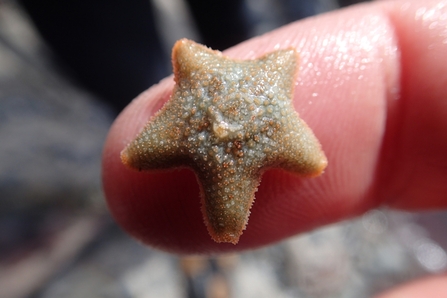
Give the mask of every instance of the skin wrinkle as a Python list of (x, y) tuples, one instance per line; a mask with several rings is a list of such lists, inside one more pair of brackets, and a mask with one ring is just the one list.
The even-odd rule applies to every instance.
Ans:
[[(373, 195), (376, 204), (379, 205), (385, 201), (389, 201), (390, 199), (389, 195), (383, 195), (386, 193), (387, 185), (391, 185), (393, 179), (396, 160), (397, 146), (388, 146), (394, 141), (399, 138), (399, 132), (402, 131), (403, 124), (404, 106), (401, 100), (403, 96), (402, 92), (403, 88), (399, 84), (397, 88), (392, 86), (387, 90), (399, 89), (398, 95), (391, 96), (387, 94), (388, 102), (387, 112), (386, 133), (383, 139), (383, 145), (381, 151), (381, 157), (376, 170), (376, 185), (382, 185), (382, 187), (375, 187), (376, 191)], [(398, 81), (402, 86), (402, 78), (400, 74), (402, 73), (402, 46), (400, 36), (398, 32), (398, 27), (395, 20), (388, 10), (385, 7), (384, 12), (388, 19), (391, 26), (391, 30), (394, 32), (393, 39), (397, 46), (397, 65), (396, 67), (399, 71), (398, 77), (399, 77)]]
[[(384, 38), (387, 41), (391, 41), (394, 39), (388, 36), (390, 31), (386, 25), (388, 23), (382, 19), (384, 19), (383, 15), (375, 13), (370, 13), (372, 14), (364, 16), (360, 22), (360, 26), (368, 22), (381, 24), (380, 25), (379, 29), (375, 29), (374, 35), (380, 34), (380, 38), (370, 38), (374, 42), (366, 47), (364, 45), (360, 45), (360, 48), (363, 48), (365, 52), (367, 52), (369, 58), (366, 67), (374, 67), (371, 63), (378, 65), (378, 73), (380, 73), (380, 77), (384, 77), (384, 70), (388, 69), (388, 65), (393, 64), (392, 58), (388, 59), (382, 54), (387, 50), (383, 50), (393, 46), (383, 42)], [(353, 128), (349, 125), (345, 127), (338, 127), (337, 129), (341, 136), (351, 129)], [(385, 103), (377, 106), (378, 110), (383, 110), (383, 123), (385, 122), (386, 112)], [(377, 133), (380, 135), (384, 133), (384, 129), (385, 125), (381, 123), (381, 128), (378, 128)], [(347, 98), (351, 98), (357, 94), (344, 94), (339, 95), (337, 96)], [(381, 86), (377, 87), (384, 91), (386, 83)], [(341, 37), (346, 36), (346, 32), (339, 33)], [(355, 27), (350, 29), (355, 33), (357, 29)], [(361, 122), (362, 120), (360, 116), (356, 122)], [(370, 191), (366, 188), (363, 192), (367, 193)], [(375, 50), (372, 52), (365, 49), (371, 49), (371, 48)], [(352, 23), (357, 23), (357, 20), (352, 20)], [(363, 60), (365, 56), (363, 55), (359, 55)], [(364, 206), (365, 210), (370, 204)], [(353, 206), (353, 208), (358, 209), (358, 206)], [(363, 158), (359, 155), (359, 161)], [(373, 185), (373, 178), (370, 184)], [(340, 143), (341, 149), (344, 147)], [(356, 162), (351, 159), (350, 162)], [(369, 190), (373, 188), (370, 185)], [(368, 34), (365, 39), (369, 38)], [(331, 46), (329, 42), (327, 46)], [(346, 59), (342, 55), (342, 59)], [(360, 96), (357, 100), (361, 100)], [(349, 174), (348, 177), (344, 179), (349, 179)], [(355, 38), (354, 41), (358, 41)], [(379, 143), (377, 146), (381, 146)], [(334, 39), (338, 39), (337, 37)]]
[[(401, 53), (401, 60), (400, 67), (402, 75), (400, 84), (407, 87), (402, 88), (400, 106), (395, 108), (393, 119), (394, 123), (390, 123), (385, 141), (387, 145), (392, 142), (395, 146), (386, 146), (389, 152), (384, 152), (383, 167), (381, 183), (387, 187), (382, 187), (382, 200), (386, 200), (389, 205), (399, 207), (405, 199), (407, 206), (411, 208), (409, 203), (422, 195), (421, 190), (425, 191), (425, 196), (437, 197), (442, 201), (440, 194), (445, 191), (442, 180), (435, 179), (435, 175), (423, 174), (440, 172), (441, 167), (437, 160), (439, 155), (446, 146), (443, 141), (444, 136), (439, 137), (437, 142), (432, 136), (426, 142), (422, 141), (424, 133), (415, 144), (415, 136), (424, 131), (435, 133), (435, 127), (444, 127), (439, 123), (434, 124), (436, 120), (432, 115), (439, 115), (430, 111), (441, 111), (446, 110), (425, 105), (415, 110), (416, 102), (423, 103), (422, 99), (427, 93), (419, 95), (412, 91), (418, 75), (423, 72), (410, 71), (419, 68), (414, 65), (421, 65), (421, 69), (425, 69), (424, 75), (429, 75), (439, 69), (438, 65), (429, 66), (425, 61), (429, 60), (428, 55), (434, 56), (443, 49), (438, 45), (435, 49), (420, 48), (417, 43), (413, 43), (413, 37), (407, 27), (411, 20), (417, 24), (413, 28), (413, 34), (417, 34), (424, 39), (440, 38), (433, 31), (441, 32), (446, 30), (442, 24), (437, 28), (428, 28), (433, 22), (433, 8), (440, 5), (446, 1), (438, 3), (432, 2), (428, 3), (423, 9), (414, 7), (413, 3), (408, 3), (397, 9), (387, 6), (386, 10), (397, 33), (396, 37)], [(426, 86), (426, 90), (443, 90), (442, 86)], [(446, 77), (444, 71), (435, 73), (436, 77)], [(427, 94), (433, 97), (442, 98), (442, 94), (437, 95), (432, 93)], [(436, 160), (431, 166), (427, 162), (429, 158)], [(419, 119), (420, 123), (414, 123), (409, 119)], [(433, 200), (433, 206), (438, 205), (437, 201)], [(443, 13), (435, 15), (439, 18)], [(444, 61), (440, 56), (439, 61)], [(442, 130), (438, 134), (442, 136)], [(436, 104), (435, 100), (430, 103)], [(411, 157), (412, 153), (415, 158)]]
[[(389, 121), (389, 115), (392, 109), (397, 109), (398, 99), (396, 92), (400, 87), (395, 87), (399, 79), (399, 71), (394, 73), (388, 70), (399, 69), (399, 67), (395, 65), (400, 65), (399, 58), (400, 58), (398, 46), (395, 44), (396, 39), (395, 30), (386, 13), (380, 13), (376, 16), (370, 17), (382, 27), (380, 37), (376, 36), (374, 42), (380, 44), (380, 46), (370, 47), (376, 50), (375, 56), (370, 59), (380, 61), (379, 63), (380, 72), (382, 80), (382, 90), (387, 94), (383, 97), (386, 101), (382, 107), (385, 110), (383, 124), (381, 131), (382, 136), (388, 129), (390, 124)], [(384, 200), (374, 190), (378, 188), (374, 186), (379, 184), (378, 179), (382, 174), (379, 168), (376, 169), (371, 183), (369, 189), (365, 189), (366, 196), (370, 196), (372, 200), (364, 200), (365, 204), (360, 209), (366, 210), (379, 205)], [(379, 147), (384, 148), (383, 143)], [(354, 208), (358, 209), (358, 205)], [(380, 159), (380, 153), (378, 159)]]

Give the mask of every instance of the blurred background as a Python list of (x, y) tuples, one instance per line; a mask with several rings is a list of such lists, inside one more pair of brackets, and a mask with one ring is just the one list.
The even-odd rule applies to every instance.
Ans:
[(194, 0), (108, 1), (2, 0), (0, 7), (0, 298), (41, 297), (217, 297), (368, 297), (392, 286), (424, 275), (447, 272), (447, 212), (416, 214), (386, 210), (373, 210), (359, 218), (298, 236), (273, 246), (236, 255), (225, 255), (213, 258), (197, 257), (178, 257), (142, 246), (119, 229), (108, 214), (101, 188), (100, 172), (101, 150), (109, 127), (119, 111), (133, 98), (171, 72), (170, 51), (176, 39), (187, 37), (220, 50), (298, 19), (352, 4), (357, 1), (242, 0), (208, 1)]

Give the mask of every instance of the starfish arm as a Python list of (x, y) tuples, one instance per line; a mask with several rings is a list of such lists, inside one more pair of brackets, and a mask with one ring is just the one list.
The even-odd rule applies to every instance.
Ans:
[(175, 81), (177, 85), (181, 86), (181, 82), (184, 81), (189, 83), (193, 74), (202, 74), (214, 62), (218, 58), (225, 60), (226, 58), (222, 56), (221, 52), (212, 50), (204, 46), (186, 39), (181, 39), (175, 43), (172, 53), (172, 59), (173, 69), (175, 76)]
[(286, 94), (283, 94), (289, 99), (293, 97), (294, 86), (298, 71), (299, 60), (299, 56), (295, 49), (291, 48), (287, 49), (280, 50), (267, 54), (264, 56), (252, 61), (256, 63), (262, 62), (261, 67), (264, 72), (269, 74), (266, 80), (271, 82), (271, 83), (276, 90), (286, 91)]
[(327, 159), (318, 140), (304, 121), (298, 118), (290, 118), (289, 121), (288, 126), (293, 128), (283, 134), (283, 141), (284, 145), (279, 149), (279, 166), (286, 170), (290, 171), (305, 177), (314, 177), (319, 175), (323, 172), (327, 165)]
[[(139, 170), (167, 169), (182, 164), (186, 156), (182, 152), (181, 143), (181, 139), (184, 134), (184, 123), (177, 118), (178, 108), (176, 102), (168, 102), (154, 117), (145, 127), (142, 131), (121, 153), (121, 160), (128, 167)], [(170, 110), (174, 111), (172, 114)]]
[[(266, 113), (263, 114), (264, 135), (263, 149), (266, 153), (265, 162), (265, 167), (281, 167), (286, 170), (296, 173), (304, 177), (312, 177), (320, 175), (327, 165), (327, 160), (319, 142), (311, 130), (294, 109), (292, 102), (295, 81), (298, 70), (298, 63), (299, 57), (295, 50), (291, 49), (285, 49), (268, 54), (260, 59), (264, 71), (271, 75), (265, 80), (269, 83), (270, 87), (264, 90), (271, 105), (267, 105)], [(274, 93), (273, 97), (269, 94)]]
[(216, 184), (215, 178), (208, 179), (204, 179), (198, 176), (199, 184), (201, 185), (202, 211), (207, 228), (210, 235), (216, 242), (226, 242), (236, 244), (246, 227), (251, 207), (253, 203), (259, 182), (259, 176), (253, 177), (247, 176), (243, 171), (238, 171), (233, 175), (221, 178)]

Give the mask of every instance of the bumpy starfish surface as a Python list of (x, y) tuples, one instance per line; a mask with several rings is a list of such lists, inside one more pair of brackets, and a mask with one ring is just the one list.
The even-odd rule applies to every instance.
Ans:
[(219, 53), (185, 38), (175, 43), (172, 56), (175, 79), (175, 87), (171, 98), (121, 154), (122, 162), (129, 167), (140, 170), (151, 170), (187, 166), (194, 171), (200, 185), (204, 219), (211, 237), (217, 242), (229, 242), (236, 244), (246, 226), (251, 207), (263, 172), (269, 168), (281, 168), (307, 177), (320, 175), (328, 163), (318, 141), (308, 126), (298, 116), (291, 103), (298, 64), (298, 55), (294, 49), (278, 50), (255, 60), (236, 61), (228, 58)]

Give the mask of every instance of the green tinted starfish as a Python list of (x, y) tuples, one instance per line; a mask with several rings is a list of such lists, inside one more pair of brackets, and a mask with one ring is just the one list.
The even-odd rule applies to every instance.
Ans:
[(217, 52), (184, 38), (174, 45), (172, 58), (175, 78), (175, 86), (171, 98), (149, 122), (141, 133), (121, 153), (122, 162), (127, 166), (139, 170), (150, 170), (180, 167), (189, 167), (194, 171), (200, 185), (204, 219), (211, 237), (217, 242), (229, 242), (236, 244), (246, 226), (253, 201), (263, 172), (269, 168), (281, 168), (308, 178), (322, 173), (327, 164), (327, 160), (318, 141), (309, 127), (298, 116), (292, 105), (292, 99), (298, 64), (298, 53), (293, 49), (278, 50), (255, 60), (238, 61), (228, 58)]

